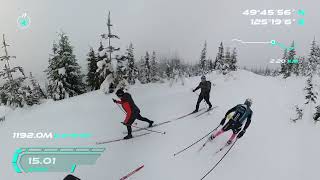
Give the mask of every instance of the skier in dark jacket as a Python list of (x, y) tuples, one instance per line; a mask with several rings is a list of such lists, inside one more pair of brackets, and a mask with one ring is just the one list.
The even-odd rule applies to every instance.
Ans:
[(123, 123), (127, 128), (128, 134), (128, 135), (124, 137), (124, 139), (128, 139), (132, 138), (132, 129), (131, 127), (135, 120), (137, 119), (141, 121), (144, 121), (149, 123), (149, 127), (153, 127), (152, 126), (154, 122), (140, 115), (140, 110), (136, 105), (133, 100), (130, 94), (129, 93), (125, 93), (122, 89), (118, 89), (120, 90), (117, 90), (116, 94), (120, 99), (120, 101), (113, 99), (113, 102), (119, 104), (121, 104), (123, 108), (126, 112), (126, 117)]
[(209, 106), (209, 109), (213, 108), (212, 107), (212, 105), (210, 101), (211, 82), (206, 80), (206, 77), (204, 76), (201, 77), (201, 82), (199, 84), (193, 91), (194, 92), (198, 90), (199, 89), (201, 89), (201, 91), (199, 95), (197, 103), (196, 108), (193, 112), (198, 112), (199, 108), (199, 106), (202, 100), (204, 99)]
[[(244, 104), (239, 104), (236, 106), (230, 109), (225, 115), (220, 124), (223, 128), (210, 136), (211, 141), (218, 136), (225, 132), (229, 130), (233, 130), (233, 133), (227, 142), (227, 145), (230, 145), (235, 137), (240, 138), (243, 136), (246, 131), (246, 129), (250, 126), (252, 114), (253, 114), (252, 110), (250, 108), (252, 104), (252, 100), (247, 98)], [(226, 119), (230, 120), (224, 126)], [(245, 125), (243, 129), (242, 128), (242, 127), (245, 121)]]

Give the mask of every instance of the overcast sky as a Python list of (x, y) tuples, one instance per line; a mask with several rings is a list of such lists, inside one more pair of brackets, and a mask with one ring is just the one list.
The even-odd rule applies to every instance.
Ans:
[[(81, 65), (85, 65), (85, 59), (90, 46), (97, 48), (100, 40), (100, 34), (106, 32), (107, 28), (106, 24), (107, 12), (111, 11), (112, 22), (114, 25), (113, 32), (120, 36), (121, 40), (117, 40), (116, 44), (124, 50), (131, 41), (134, 45), (136, 58), (139, 59), (145, 52), (154, 50), (159, 54), (166, 55), (176, 53), (186, 61), (195, 62), (199, 60), (200, 54), (204, 41), (208, 41), (208, 56), (215, 58), (220, 40), (230, 47), (237, 47), (239, 55), (239, 65), (256, 66), (266, 66), (271, 58), (280, 58), (283, 53), (281, 48), (265, 44), (245, 45), (230, 41), (234, 38), (250, 41), (269, 41), (273, 39), (288, 45), (295, 39), (296, 49), (299, 55), (306, 55), (314, 36), (319, 37), (320, 1), (312, 0), (305, 1), (299, 0), (203, 0), (72, 0), (0, 0), (0, 34), (5, 33), (10, 46), (9, 53), (17, 56), (15, 62), (24, 67), (26, 71), (34, 71), (38, 77), (47, 66), (49, 54), (51, 50), (53, 41), (57, 39), (57, 32), (62, 30), (69, 35), (76, 55)], [(241, 14), (246, 9), (304, 9), (306, 13), (305, 18), (306, 22), (304, 26), (293, 25), (289, 26), (262, 26), (256, 27), (250, 25), (250, 17)], [(26, 11), (32, 22), (28, 29), (22, 30), (17, 27), (17, 18)], [(297, 19), (299, 16), (295, 15), (291, 17)], [(4, 55), (2, 49), (0, 55)]]

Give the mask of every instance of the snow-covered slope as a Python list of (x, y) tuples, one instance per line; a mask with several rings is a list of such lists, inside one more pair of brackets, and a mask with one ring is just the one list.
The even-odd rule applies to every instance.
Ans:
[[(173, 154), (191, 143), (216, 127), (228, 109), (239, 103), (243, 103), (245, 99), (249, 97), (253, 99), (253, 116), (252, 123), (244, 137), (240, 139), (222, 163), (206, 179), (212, 179), (227, 180), (232, 179), (255, 180), (285, 179), (296, 180), (306, 179), (311, 180), (318, 180), (318, 152), (320, 152), (320, 145), (318, 141), (320, 130), (310, 119), (304, 119), (295, 123), (290, 122), (290, 117), (294, 118), (294, 104), (303, 104), (304, 95), (302, 90), (306, 79), (293, 78), (285, 80), (276, 78), (259, 76), (245, 71), (239, 71), (226, 76), (218, 75), (214, 73), (207, 77), (215, 84), (211, 92), (211, 102), (219, 107), (210, 114), (206, 114), (197, 118), (189, 117), (153, 129), (156, 130), (167, 131), (165, 135), (153, 134), (126, 141), (103, 145), (98, 145), (107, 149), (94, 166), (79, 166), (74, 174), (84, 180), (116, 180), (143, 164), (144, 168), (129, 179), (134, 180), (193, 180), (200, 179), (211, 166), (215, 164), (222, 154), (214, 155), (215, 151), (225, 143), (231, 132), (223, 134), (201, 152), (197, 152), (200, 144), (174, 158)], [(124, 114), (112, 101), (113, 95), (106, 95), (97, 91), (80, 96), (57, 102), (49, 101), (39, 106), (7, 112), (6, 121), (0, 124), (0, 161), (1, 179), (22, 180), (62, 180), (67, 173), (40, 173), (18, 174), (14, 172), (11, 163), (13, 153), (18, 147), (39, 146), (96, 146), (95, 142), (124, 136), (125, 127), (120, 123), (124, 119)], [(131, 88), (130, 92), (138, 105), (142, 110), (141, 114), (157, 122), (171, 120), (194, 110), (197, 95), (190, 90), (199, 84), (199, 77), (194, 77), (186, 80), (185, 86), (177, 85), (170, 87), (166, 84), (158, 84), (138, 85)], [(13, 132), (39, 132), (68, 133), (90, 133), (94, 136), (90, 139), (30, 140), (12, 139)], [(140, 127), (146, 125), (142, 122), (136, 121)], [(200, 105), (205, 107), (204, 103)]]

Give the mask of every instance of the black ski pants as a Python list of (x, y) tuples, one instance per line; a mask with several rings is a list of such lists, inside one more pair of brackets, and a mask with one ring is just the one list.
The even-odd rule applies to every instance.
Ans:
[(234, 120), (229, 120), (231, 121), (228, 121), (224, 127), (222, 129), (224, 132), (230, 130), (232, 130), (234, 134), (237, 134), (241, 129), (242, 125), (238, 123), (233, 121)]
[(141, 116), (140, 113), (133, 113), (127, 125), (126, 125), (128, 133), (128, 135), (132, 135), (132, 128), (131, 126), (137, 118), (139, 120), (141, 121), (148, 122), (149, 124), (153, 122), (147, 118)]
[(204, 95), (204, 93), (200, 93), (200, 95), (199, 95), (196, 107), (197, 112), (199, 110), (199, 106), (202, 100), (204, 99), (211, 109), (212, 105), (210, 101), (210, 94), (209, 93), (205, 93)]

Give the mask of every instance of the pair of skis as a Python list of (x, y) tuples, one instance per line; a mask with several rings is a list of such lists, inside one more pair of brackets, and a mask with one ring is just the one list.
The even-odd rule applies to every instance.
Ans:
[(200, 114), (198, 114), (194, 117), (198, 117), (204, 114), (209, 112), (218, 107), (219, 106), (215, 106), (211, 108), (210, 108), (205, 111), (202, 111), (206, 108), (202, 108), (197, 111), (199, 112), (192, 112), (179, 117), (174, 120), (174, 121), (179, 120), (194, 114), (198, 113)]
[(212, 107), (205, 111), (200, 113), (194, 117), (198, 117), (205, 114), (206, 113), (208, 113), (214, 109), (218, 107), (219, 106), (216, 106)]
[[(133, 132), (138, 132), (143, 130), (147, 130), (147, 131), (155, 127), (156, 127), (172, 122), (170, 121), (166, 121), (162, 122), (154, 124), (150, 127), (140, 128), (142, 127), (133, 126), (131, 127), (135, 127), (138, 128), (131, 131)], [(156, 132), (160, 133), (159, 132), (163, 134), (167, 134), (165, 132), (155, 131), (152, 130), (151, 132)], [(123, 134), (125, 134), (128, 132), (123, 132)]]
[[(107, 144), (116, 142), (130, 140), (130, 139), (117, 138), (116, 139), (105, 141), (96, 142), (96, 145)], [(151, 134), (151, 132), (146, 132), (148, 133), (137, 134), (139, 135), (134, 135), (131, 139), (132, 139), (147, 135)]]
[[(215, 155), (219, 153), (220, 152), (222, 152), (225, 148), (229, 147), (229, 148), (226, 152), (216, 164), (201, 178), (201, 180), (205, 179), (220, 163), (226, 156), (228, 154), (235, 144), (237, 142), (238, 138), (231, 144), (226, 143), (223, 147), (219, 148), (218, 151), (215, 152)], [(214, 129), (190, 145), (174, 154), (174, 156), (176, 156), (181, 153), (185, 151), (201, 141), (206, 137), (210, 135), (212, 133), (219, 128), (220, 125)], [(206, 142), (203, 144), (199, 150), (200, 151), (205, 147), (208, 142), (210, 142), (210, 138), (208, 138)]]
[[(215, 153), (216, 154), (222, 151), (231, 144), (227, 143), (225, 145), (218, 149)], [(202, 145), (198, 151), (199, 152), (205, 147), (207, 143), (211, 141), (208, 137), (208, 140)]]
[[(186, 114), (175, 119), (174, 118), (175, 121), (178, 120), (182, 119), (191, 115), (197, 113), (197, 112), (193, 112)], [(202, 109), (198, 110), (198, 112), (201, 112), (201, 111), (205, 109), (206, 108), (200, 108)]]
[[(147, 135), (153, 133), (166, 134), (166, 132), (156, 131), (151, 129), (151, 128), (160, 126), (166, 124), (167, 124), (176, 120), (182, 119), (193, 114), (198, 113), (196, 112), (192, 112), (177, 118), (171, 121), (166, 121), (155, 124), (154, 125), (150, 127), (142, 128), (134, 126), (131, 127), (135, 127), (138, 128), (132, 131), (133, 132), (138, 132), (144, 130), (149, 131), (149, 132), (136, 135), (132, 138), (131, 139)], [(116, 138), (116, 139), (105, 141), (96, 142), (96, 145), (107, 144), (115, 142), (123, 141), (126, 139), (120, 138)], [(213, 109), (218, 107), (219, 106), (215, 106), (213, 107), (203, 112), (202, 113), (201, 111), (205, 109), (206, 108), (202, 108), (197, 112), (201, 112), (201, 113), (196, 116), (197, 117), (198, 117), (204, 114), (213, 110)], [(200, 142), (202, 139), (199, 141)], [(204, 136), (203, 138), (205, 138)]]
[[(162, 125), (167, 124), (176, 120), (182, 119), (193, 114), (198, 113), (196, 112), (192, 112), (177, 118), (171, 121), (166, 121), (155, 124), (153, 126), (149, 127), (141, 128), (142, 127), (133, 126), (131, 127), (135, 127), (138, 128), (132, 131), (133, 132), (138, 132), (143, 130), (147, 130), (148, 131), (162, 134), (166, 134), (166, 132), (165, 132), (150, 130), (151, 129), (155, 127), (161, 126)], [(202, 113), (201, 111), (205, 109), (206, 108), (202, 108), (197, 112), (201, 112), (201, 113), (200, 113), (196, 116), (194, 117), (198, 117), (208, 112), (209, 112), (218, 107), (219, 106), (215, 106), (211, 108), (203, 112)], [(128, 132), (123, 132), (123, 134), (125, 134)]]
[[(159, 123), (152, 125), (154, 126), (143, 128), (142, 128), (135, 126), (131, 126), (136, 128), (138, 128), (132, 131), (133, 132), (138, 132), (144, 130), (148, 131), (148, 132), (136, 135), (134, 135), (131, 139), (147, 135), (153, 133), (166, 134), (166, 132), (165, 131), (161, 132), (163, 131), (156, 131), (151, 129), (151, 128), (163, 125), (172, 122), (170, 121), (167, 121)], [(127, 139), (119, 138), (117, 138), (112, 140), (106, 141), (96, 142), (96, 145), (107, 144), (115, 142), (124, 141)]]

